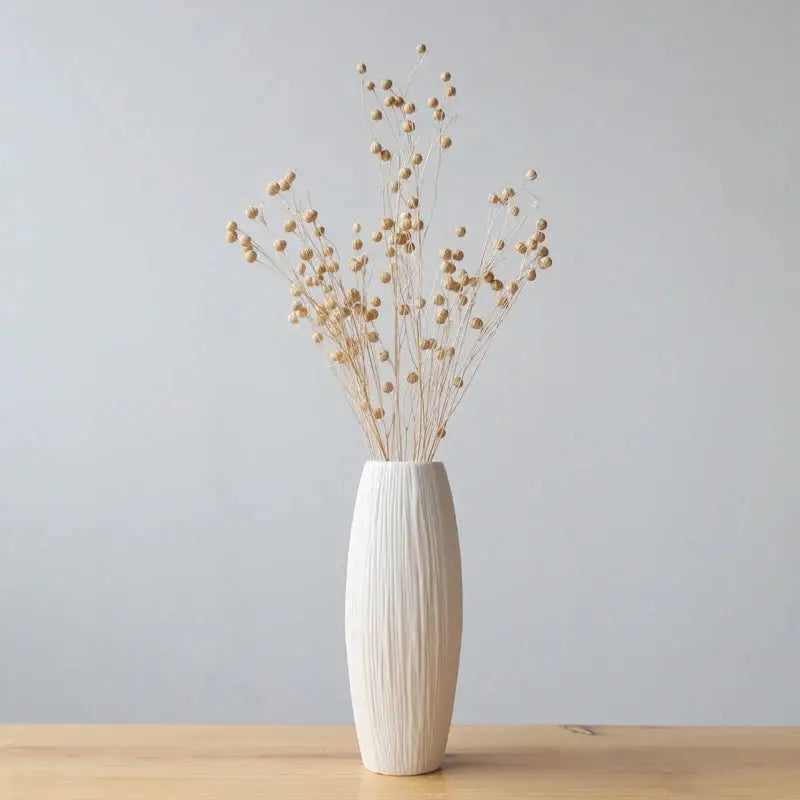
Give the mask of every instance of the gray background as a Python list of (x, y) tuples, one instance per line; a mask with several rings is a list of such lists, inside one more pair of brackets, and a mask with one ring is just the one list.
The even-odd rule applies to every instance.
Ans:
[(797, 85), (800, 4), (793, 2), (408, 3), (399, 14), (378, 3), (17, 2), (0, 7), (0, 417), (0, 720), (345, 722), (349, 717), (343, 632), (343, 589), (349, 518), (365, 450), (343, 402), (312, 346), (285, 323), (286, 294), (224, 243), (224, 222), (262, 194), (265, 181), (295, 166), (342, 242), (354, 217), (376, 215), (373, 171), (353, 64), (363, 57), (378, 75), (406, 76), (421, 38), (432, 52), (417, 97), (426, 97), (443, 67), (453, 71), (462, 117), (442, 186), (442, 221), (481, 227), (488, 192), (535, 165), (557, 262), (501, 333), (443, 447), (459, 516), (464, 560), (465, 624), (457, 722), (800, 723), (800, 504), (796, 487), (800, 438), (798, 199), (800, 119)]

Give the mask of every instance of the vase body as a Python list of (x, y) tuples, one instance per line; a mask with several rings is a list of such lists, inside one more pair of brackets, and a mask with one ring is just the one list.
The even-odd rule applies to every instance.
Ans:
[(433, 771), (442, 764), (451, 721), (459, 664), (462, 624), (461, 561), (455, 513), (446, 471), (442, 462), (371, 462), (365, 464), (357, 493), (348, 552), (345, 625), (350, 688), (358, 741), (364, 766), (370, 771), (392, 775), (412, 775)]

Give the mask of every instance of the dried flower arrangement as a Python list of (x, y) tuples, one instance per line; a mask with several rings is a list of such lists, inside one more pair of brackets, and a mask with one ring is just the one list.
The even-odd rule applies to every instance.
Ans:
[[(288, 322), (311, 327), (311, 340), (325, 349), (331, 369), (352, 406), (373, 458), (388, 461), (431, 461), (495, 334), (526, 285), (553, 264), (545, 243), (548, 221), (541, 217), (532, 225), (518, 203), (517, 190), (510, 185), (489, 196), (490, 207), (486, 234), (476, 255), (468, 258), (459, 243), (467, 234), (463, 226), (455, 228), (453, 242), (438, 251), (439, 270), (432, 291), (427, 287), (424, 266), (425, 243), (435, 208), (441, 160), (453, 144), (450, 132), (455, 116), (456, 89), (449, 72), (442, 72), (443, 96), (427, 98), (431, 121), (427, 135), (418, 132), (418, 107), (407, 95), (427, 50), (423, 43), (416, 47), (418, 59), (406, 86), (399, 92), (391, 79), (370, 80), (364, 62), (356, 66), (362, 81), (362, 97), (374, 130), (370, 148), (379, 169), (383, 215), (367, 237), (358, 221), (353, 226), (352, 251), (345, 267), (317, 212), (296, 190), (294, 170), (267, 185), (267, 193), (282, 210), (281, 235), (265, 216), (262, 204), (245, 209), (247, 219), (264, 227), (273, 245), (262, 246), (234, 220), (227, 224), (227, 242), (240, 244), (246, 262), (267, 266), (288, 281), (292, 300)], [(519, 260), (505, 281), (500, 273), (510, 249)], [(539, 200), (526, 189), (529, 207), (536, 208)], [(524, 178), (534, 181), (538, 174), (530, 168)]]

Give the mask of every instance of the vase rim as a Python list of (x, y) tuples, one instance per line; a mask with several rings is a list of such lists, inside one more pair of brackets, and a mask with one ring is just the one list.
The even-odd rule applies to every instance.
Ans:
[(409, 465), (421, 467), (428, 466), (441, 465), (444, 463), (440, 460), (426, 461), (400, 460), (369, 459), (364, 463), (372, 465)]

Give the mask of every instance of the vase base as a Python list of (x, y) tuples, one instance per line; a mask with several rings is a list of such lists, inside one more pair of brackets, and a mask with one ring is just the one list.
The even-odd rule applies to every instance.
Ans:
[(376, 767), (370, 767), (364, 764), (364, 769), (373, 774), (391, 777), (410, 777), (424, 775), (432, 773), (441, 770), (442, 763), (431, 767), (424, 767), (420, 769), (402, 770), (400, 769), (394, 770)]

